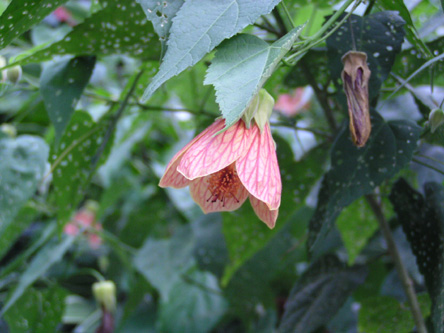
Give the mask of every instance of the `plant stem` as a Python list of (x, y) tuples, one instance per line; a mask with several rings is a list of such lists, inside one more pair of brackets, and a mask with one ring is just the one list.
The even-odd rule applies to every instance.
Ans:
[(414, 162), (428, 168), (433, 170), (443, 175), (444, 175), (444, 171), (441, 170), (431, 165), (421, 161), (421, 160), (414, 158), (412, 158), (412, 162)]
[(404, 290), (407, 296), (410, 307), (416, 326), (418, 333), (428, 333), (426, 328), (415, 292), (413, 283), (403, 263), (397, 248), (390, 228), (385, 218), (380, 202), (379, 203), (373, 195), (366, 195), (366, 199), (374, 213), (378, 221), (382, 233), (386, 241), (389, 252), (393, 260), (400, 279), (402, 282)]

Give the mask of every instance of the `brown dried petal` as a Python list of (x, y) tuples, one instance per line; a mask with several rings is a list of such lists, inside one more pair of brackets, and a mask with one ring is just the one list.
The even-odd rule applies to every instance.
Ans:
[(371, 125), (369, 109), (368, 87), (368, 83), (371, 73), (367, 65), (367, 54), (360, 52), (350, 51), (343, 56), (342, 61), (344, 65), (344, 68), (342, 72), (342, 77), (344, 88), (346, 94), (350, 121), (350, 128), (352, 139), (355, 145), (359, 147), (364, 146), (370, 135), (371, 129)]

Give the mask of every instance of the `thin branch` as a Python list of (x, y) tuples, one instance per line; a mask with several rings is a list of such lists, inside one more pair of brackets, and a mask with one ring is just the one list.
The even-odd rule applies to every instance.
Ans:
[(407, 296), (410, 307), (416, 326), (418, 333), (427, 333), (427, 331), (415, 292), (413, 283), (403, 263), (397, 248), (390, 228), (385, 218), (380, 202), (379, 203), (373, 195), (366, 195), (366, 199), (374, 213), (377, 219), (383, 235), (386, 241), (389, 252), (393, 260), (400, 279), (402, 282), (404, 290)]
[(428, 168), (433, 170), (443, 175), (444, 175), (444, 171), (441, 170), (420, 160), (415, 158), (412, 158), (412, 162), (414, 162)]

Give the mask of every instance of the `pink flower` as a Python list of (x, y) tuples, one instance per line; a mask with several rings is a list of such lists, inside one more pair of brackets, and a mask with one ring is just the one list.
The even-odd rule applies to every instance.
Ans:
[(310, 103), (310, 99), (312, 94), (311, 90), (307, 88), (296, 88), (292, 94), (283, 94), (279, 95), (278, 99), (274, 108), (279, 111), (283, 114), (289, 117), (293, 116), (299, 113), (304, 109), (308, 108)]
[(96, 232), (102, 231), (102, 225), (95, 220), (95, 212), (88, 210), (88, 208), (83, 208), (77, 212), (70, 222), (65, 225), (64, 229), (64, 233), (71, 236), (75, 236), (78, 235), (81, 229), (84, 229), (83, 234), (88, 240), (89, 245), (91, 249), (98, 249), (102, 243), (102, 239)]
[(165, 187), (182, 188), (189, 185), (192, 198), (200, 206), (204, 213), (236, 210), (249, 198), (256, 215), (270, 228), (274, 228), (278, 213), (278, 209), (280, 205), (282, 185), (274, 144), (268, 122), (262, 132), (254, 122), (248, 130), (243, 120), (239, 121), (224, 132), (216, 134), (224, 128), (226, 122), (222, 119), (218, 119), (210, 126), (194, 139), (175, 155), (168, 165), (164, 174), (158, 186)]

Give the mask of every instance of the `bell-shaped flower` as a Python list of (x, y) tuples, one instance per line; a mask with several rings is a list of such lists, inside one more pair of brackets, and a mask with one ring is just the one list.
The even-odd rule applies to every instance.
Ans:
[(223, 211), (232, 211), (238, 209), (248, 198), (257, 216), (271, 228), (275, 226), (281, 199), (282, 183), (274, 144), (268, 122), (262, 122), (258, 116), (258, 121), (249, 120), (250, 125), (248, 129), (245, 121), (241, 119), (235, 124), (224, 131), (225, 123), (224, 119), (218, 119), (174, 156), (168, 165), (164, 174), (158, 186), (165, 187), (182, 188), (189, 185), (192, 198), (202, 209), (204, 213)]

